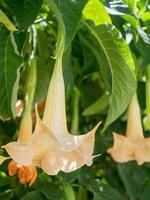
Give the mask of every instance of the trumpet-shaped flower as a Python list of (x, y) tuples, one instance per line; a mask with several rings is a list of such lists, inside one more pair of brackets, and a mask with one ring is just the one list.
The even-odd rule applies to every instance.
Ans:
[(47, 173), (51, 175), (57, 174), (60, 170), (66, 172), (70, 172), (77, 169), (85, 164), (90, 165), (92, 164), (94, 144), (95, 138), (95, 133), (100, 123), (92, 130), (86, 134), (77, 136), (74, 136), (69, 133), (67, 129), (66, 119), (65, 102), (65, 93), (63, 76), (62, 69), (62, 56), (56, 59), (56, 61), (48, 92), (47, 99), (42, 122), (36, 110), (36, 125), (34, 133), (28, 141), (24, 143), (21, 141), (16, 142), (12, 142), (4, 146), (10, 156), (18, 163), (22, 164), (26, 166), (31, 165), (39, 166), (41, 168)]
[(136, 94), (134, 94), (133, 98), (129, 106), (128, 111), (128, 116), (127, 125), (126, 136), (121, 135), (116, 133), (113, 133), (114, 140), (114, 144), (113, 147), (108, 149), (107, 152), (111, 154), (112, 158), (116, 161), (122, 163), (127, 162), (132, 160), (136, 160), (139, 165), (144, 163), (145, 162), (149, 162), (150, 160), (150, 153), (149, 155), (150, 149), (150, 138), (144, 138), (141, 121), (140, 110)]

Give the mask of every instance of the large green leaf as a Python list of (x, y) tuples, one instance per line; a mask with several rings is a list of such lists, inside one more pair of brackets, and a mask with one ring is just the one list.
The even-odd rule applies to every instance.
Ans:
[(133, 200), (138, 199), (140, 195), (142, 189), (146, 179), (144, 178), (146, 178), (143, 171), (142, 170), (135, 162), (129, 162), (131, 163), (123, 164), (118, 164), (118, 170), (120, 177), (124, 184), (128, 195), (129, 195), (130, 199)]
[[(112, 77), (112, 91), (109, 109), (106, 121), (103, 129), (104, 131), (107, 127), (109, 125), (123, 113), (127, 107), (135, 91), (136, 87), (136, 80), (133, 70), (134, 72), (134, 64), (130, 50), (128, 46), (122, 37), (121, 34), (113, 25), (109, 24), (99, 25), (98, 27), (94, 27), (93, 25), (86, 22), (85, 23), (88, 31), (87, 32), (84, 28), (82, 34), (93, 48), (97, 50), (96, 52), (100, 51), (99, 52), (99, 60), (101, 59), (102, 60), (101, 67), (106, 69), (108, 65), (110, 69)], [(91, 36), (91, 32), (92, 34), (94, 36)]]
[(11, 104), (13, 87), (17, 76), (17, 69), (20, 65), (22, 61), (21, 57), (15, 53), (15, 50), (13, 45), (11, 41), (11, 37), (9, 32), (5, 29), (1, 29), (0, 32), (0, 82), (0, 118), (4, 120), (10, 117), (12, 117)]
[(82, 11), (87, 1), (88, 0), (80, 0), (76, 1), (72, 0), (48, 0), (49, 3), (52, 8), (54, 7), (53, 4), (54, 4), (56, 8), (55, 11), (56, 15), (60, 17), (60, 22), (62, 19), (61, 26), (64, 26), (65, 30), (63, 31), (65, 31), (64, 35), (65, 39), (65, 48), (66, 50), (68, 46), (72, 40), (76, 32), (76, 30), (78, 26), (82, 16)]
[(100, 179), (94, 177), (96, 177), (95, 171), (92, 168), (88, 167), (83, 167), (80, 171), (80, 175), (79, 179), (80, 183), (81, 184), (87, 188), (87, 190), (91, 191), (94, 195), (94, 200), (124, 200), (125, 198), (121, 196), (119, 192), (114, 188), (107, 184), (107, 185), (102, 183)]
[(10, 0), (5, 0), (5, 3), (10, 7), (13, 12), (13, 13), (15, 16), (19, 26), (19, 29), (23, 30), (29, 27), (35, 20), (38, 14), (42, 4), (42, 0)]
[(46, 178), (43, 177), (43, 179), (40, 174), (38, 178), (37, 179), (37, 180), (34, 185), (34, 189), (37, 191), (38, 191), (46, 197), (47, 199), (52, 200), (59, 200), (64, 199), (64, 190), (63, 192), (62, 188), (58, 187), (60, 186), (58, 185), (54, 182), (50, 182), (49, 180), (45, 180), (48, 178), (44, 177)]

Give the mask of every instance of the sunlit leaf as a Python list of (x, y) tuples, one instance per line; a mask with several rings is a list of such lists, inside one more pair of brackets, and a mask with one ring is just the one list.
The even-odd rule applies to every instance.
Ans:
[(111, 23), (111, 19), (105, 9), (104, 5), (98, 0), (89, 0), (85, 7), (84, 6), (83, 15), (85, 18), (86, 19), (92, 20), (95, 24), (96, 26), (104, 23)]
[(136, 81), (134, 73), (134, 64), (130, 50), (128, 46), (116, 28), (110, 24), (108, 25), (101, 25), (97, 27), (93, 27), (95, 26), (85, 23), (85, 24), (89, 30), (93, 35), (93, 37), (90, 36), (87, 32), (81, 33), (86, 37), (89, 42), (89, 43), (94, 44), (94, 48), (98, 48), (100, 53), (98, 56), (102, 56), (101, 50), (102, 52), (103, 50), (103, 58), (101, 57), (103, 61), (104, 57), (105, 57), (106, 63), (105, 67), (108, 65), (111, 71), (112, 77), (112, 89), (111, 100), (109, 109), (106, 121), (104, 127), (104, 129), (116, 119), (124, 112), (128, 105), (136, 88)]

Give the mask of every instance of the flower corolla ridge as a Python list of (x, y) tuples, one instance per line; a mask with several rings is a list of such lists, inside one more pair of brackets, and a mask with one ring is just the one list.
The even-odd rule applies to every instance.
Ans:
[(149, 155), (150, 149), (150, 138), (144, 138), (141, 120), (140, 109), (138, 101), (137, 96), (135, 93), (130, 104), (128, 108), (128, 114), (127, 127), (126, 134), (125, 136), (115, 133), (113, 133), (114, 142), (113, 147), (110, 148), (106, 151), (111, 155), (114, 160), (121, 163), (125, 163), (129, 161), (135, 160), (139, 165), (143, 164), (145, 162), (150, 162), (150, 153)]
[(11, 142), (4, 146), (3, 146), (11, 157), (17, 162), (25, 166), (31, 166), (29, 165), (37, 166), (43, 169), (47, 174), (52, 175), (56, 175), (59, 171), (70, 172), (75, 170), (86, 164), (91, 165), (92, 163), (95, 138), (95, 133), (100, 123), (97, 124), (92, 130), (87, 133), (83, 135), (72, 135), (68, 132), (66, 120), (65, 97), (65, 91), (63, 75), (62, 68), (62, 56), (59, 56), (56, 60), (52, 77), (50, 83), (44, 112), (42, 121), (39, 117), (38, 113), (36, 108), (36, 126), (34, 131), (31, 137), (26, 143), (18, 141), (16, 142)]

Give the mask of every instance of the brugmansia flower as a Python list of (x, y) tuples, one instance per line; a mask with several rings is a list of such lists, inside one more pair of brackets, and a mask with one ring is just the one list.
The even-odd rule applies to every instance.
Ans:
[[(60, 170), (66, 172), (70, 172), (77, 169), (85, 164), (90, 165), (92, 164), (95, 135), (95, 133), (100, 123), (92, 130), (88, 133), (83, 135), (74, 136), (68, 133), (66, 120), (65, 101), (65, 93), (63, 76), (62, 69), (62, 56), (59, 56), (56, 61), (48, 92), (46, 104), (43, 116), (43, 122), (39, 117), (36, 110), (36, 125), (35, 130), (31, 138), (25, 144), (20, 140), (17, 142), (12, 142), (4, 146), (4, 147), (12, 158), (18, 163), (22, 164), (26, 166), (33, 165), (38, 166), (44, 170), (47, 174), (53, 175), (57, 174)], [(28, 129), (28, 124), (25, 129)]]
[(138, 95), (134, 94), (133, 98), (129, 106), (128, 111), (128, 116), (127, 127), (126, 136), (121, 135), (116, 133), (113, 133), (114, 140), (114, 144), (113, 147), (108, 149), (107, 152), (111, 154), (112, 158), (116, 161), (122, 163), (127, 162), (132, 160), (136, 160), (139, 165), (144, 163), (145, 162), (149, 162), (150, 160), (150, 138), (144, 138), (141, 121), (140, 110), (139, 104), (138, 103), (137, 96)]
[(24, 185), (29, 184), (31, 186), (35, 181), (37, 176), (37, 172), (36, 167), (32, 166), (26, 167), (17, 163), (13, 160), (9, 163), (8, 168), (8, 175), (11, 176), (15, 176), (18, 172), (18, 176), (20, 183)]

